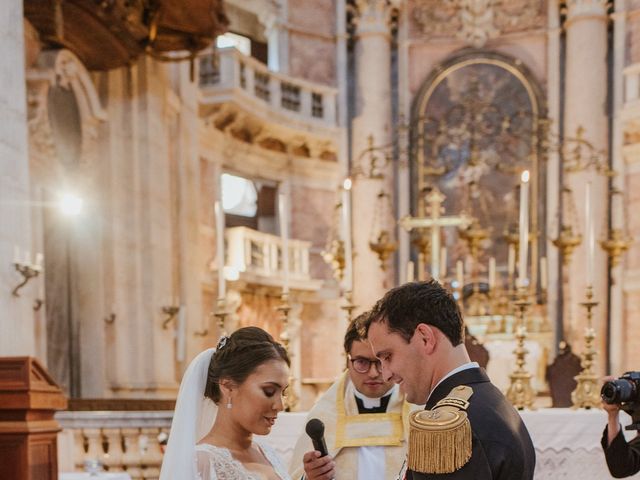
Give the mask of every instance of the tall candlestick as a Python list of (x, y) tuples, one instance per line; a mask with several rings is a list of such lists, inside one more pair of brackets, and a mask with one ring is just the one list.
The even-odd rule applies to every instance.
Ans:
[(513, 276), (515, 269), (515, 247), (513, 244), (509, 244), (508, 253), (508, 274), (511, 278)]
[(593, 286), (593, 278), (595, 246), (594, 233), (593, 211), (592, 208), (591, 182), (587, 182), (585, 193), (585, 231), (587, 239), (588, 256), (587, 261), (587, 286)]
[(346, 178), (343, 184), (342, 197), (342, 226), (345, 257), (344, 287), (346, 291), (352, 291), (353, 287), (353, 275), (352, 252), (351, 219), (351, 191), (352, 183), (350, 178)]
[(442, 279), (446, 278), (447, 270), (447, 251), (446, 247), (442, 246), (440, 250), (440, 279)]
[(288, 225), (289, 221), (288, 208), (288, 203), (286, 195), (280, 192), (278, 200), (279, 218), (281, 238), (282, 248), (283, 287), (283, 294), (289, 294), (289, 271), (290, 267), (289, 256), (289, 240)]
[(415, 278), (414, 275), (414, 262), (412, 261), (408, 261), (407, 266), (406, 279), (407, 283), (412, 282), (413, 282)]
[(180, 305), (179, 307), (177, 325), (176, 353), (176, 360), (180, 362), (184, 361), (186, 356), (186, 330), (187, 326), (186, 317), (186, 305)]
[(458, 260), (456, 263), (456, 278), (460, 289), (462, 289), (464, 285), (464, 277), (463, 264), (462, 260)]
[(518, 276), (518, 286), (523, 287), (527, 286), (527, 262), (528, 256), (529, 216), (528, 207), (529, 177), (529, 171), (525, 170), (521, 176), (519, 223), (519, 253)]
[(226, 286), (224, 274), (225, 258), (225, 226), (224, 213), (220, 201), (216, 201), (214, 205), (216, 232), (216, 251), (218, 272), (218, 298), (222, 299), (226, 297)]
[(495, 269), (496, 265), (494, 257), (490, 257), (489, 261), (488, 272), (488, 279), (489, 289), (493, 289), (495, 285)]
[(548, 285), (547, 264), (547, 258), (545, 257), (541, 257), (540, 262), (540, 282), (541, 288), (542, 290), (546, 290)]

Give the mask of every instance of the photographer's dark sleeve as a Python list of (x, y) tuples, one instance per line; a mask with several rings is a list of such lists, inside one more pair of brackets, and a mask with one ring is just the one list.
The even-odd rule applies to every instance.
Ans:
[(618, 432), (617, 436), (612, 440), (611, 444), (607, 446), (608, 436), (608, 427), (605, 427), (601, 441), (605, 456), (608, 468), (613, 477), (618, 478), (622, 478), (630, 476), (640, 471), (640, 437), (637, 437), (627, 443), (623, 435), (622, 430)]

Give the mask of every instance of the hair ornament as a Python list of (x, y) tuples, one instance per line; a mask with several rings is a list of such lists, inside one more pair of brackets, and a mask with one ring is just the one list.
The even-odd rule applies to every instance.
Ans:
[(219, 340), (219, 341), (216, 347), (216, 351), (219, 351), (225, 347), (229, 339), (229, 336), (223, 335)]

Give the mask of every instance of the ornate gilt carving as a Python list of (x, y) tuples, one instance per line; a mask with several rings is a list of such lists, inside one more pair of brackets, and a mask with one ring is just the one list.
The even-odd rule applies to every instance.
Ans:
[(413, 20), (419, 32), (428, 38), (441, 37), (448, 37), (461, 39), (467, 44), (478, 48), (484, 46), (489, 39), (494, 38), (502, 34), (529, 30), (543, 26), (544, 1), (540, 0), (535, 1), (525, 0), (417, 0), (412, 12)]

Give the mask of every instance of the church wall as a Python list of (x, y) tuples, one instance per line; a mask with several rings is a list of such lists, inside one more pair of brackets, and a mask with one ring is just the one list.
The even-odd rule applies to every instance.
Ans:
[(0, 110), (3, 120), (3, 127), (0, 131), (0, 221), (0, 258), (5, 259), (0, 275), (0, 332), (0, 355), (35, 355), (36, 349), (34, 334), (34, 314), (32, 306), (37, 288), (34, 280), (22, 291), (20, 297), (13, 296), (11, 291), (22, 279), (8, 260), (14, 259), (14, 248), (17, 247), (34, 255), (30, 220), (31, 210), (29, 206), (30, 190), (28, 150), (27, 143), (27, 114), (26, 110), (24, 36), (21, 1), (5, 2), (0, 23), (3, 39), (1, 50), (3, 60), (0, 66), (0, 75), (3, 80), (0, 92)]
[(289, 20), (289, 74), (295, 77), (301, 78), (326, 85), (336, 86), (335, 43), (335, 1), (318, 2), (313, 0), (289, 0), (288, 4)]

